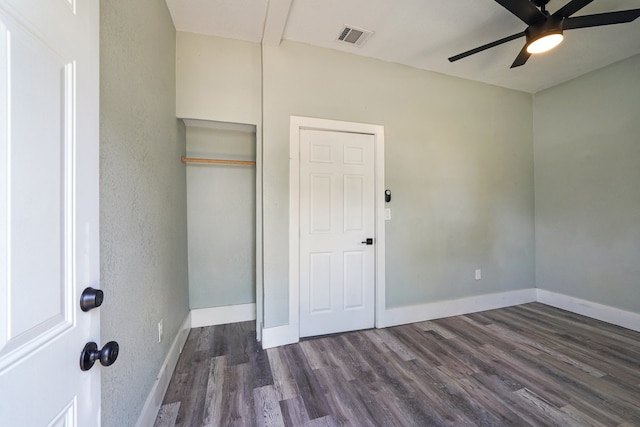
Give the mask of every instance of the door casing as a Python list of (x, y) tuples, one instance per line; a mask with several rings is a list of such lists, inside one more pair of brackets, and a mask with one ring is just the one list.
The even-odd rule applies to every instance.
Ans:
[(369, 134), (374, 137), (374, 180), (375, 240), (375, 327), (383, 327), (383, 321), (382, 316), (385, 309), (385, 228), (384, 212), (385, 206), (384, 189), (384, 126), (296, 116), (290, 116), (290, 149), (289, 200), (290, 204), (289, 225), (289, 327), (290, 341), (297, 341), (299, 337), (299, 315), (300, 259), (299, 219), (300, 209), (300, 130), (305, 129), (353, 133)]

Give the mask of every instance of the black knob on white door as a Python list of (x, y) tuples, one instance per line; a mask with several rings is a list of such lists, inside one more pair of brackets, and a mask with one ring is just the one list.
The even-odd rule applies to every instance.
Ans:
[(373, 245), (373, 238), (368, 238), (360, 243), (368, 245)]
[(95, 342), (90, 342), (85, 345), (80, 357), (80, 366), (81, 370), (86, 371), (92, 368), (96, 360), (99, 360), (102, 366), (110, 366), (116, 361), (119, 351), (119, 347), (118, 343), (114, 341), (110, 341), (100, 350)]
[(80, 299), (80, 306), (82, 311), (86, 312), (97, 307), (101, 306), (104, 298), (104, 295), (102, 290), (91, 288), (93, 287), (87, 287), (83, 292)]

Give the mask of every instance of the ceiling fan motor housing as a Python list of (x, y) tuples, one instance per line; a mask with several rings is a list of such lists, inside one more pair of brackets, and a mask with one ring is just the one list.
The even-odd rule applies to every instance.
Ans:
[(563, 18), (558, 16), (551, 15), (544, 21), (538, 24), (535, 24), (528, 27), (524, 31), (526, 39), (527, 45), (528, 45), (537, 40), (548, 35), (555, 34), (563, 35)]

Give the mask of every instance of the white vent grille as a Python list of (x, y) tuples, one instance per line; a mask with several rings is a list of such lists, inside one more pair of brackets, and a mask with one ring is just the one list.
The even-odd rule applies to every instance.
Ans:
[(344, 26), (338, 37), (337, 36), (337, 41), (354, 46), (361, 47), (374, 33), (371, 31), (351, 26)]

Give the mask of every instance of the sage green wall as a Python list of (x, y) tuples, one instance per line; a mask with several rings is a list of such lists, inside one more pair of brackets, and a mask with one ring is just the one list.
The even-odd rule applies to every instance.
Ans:
[[(266, 328), (288, 323), (289, 143), (289, 117), (295, 115), (385, 125), (386, 186), (393, 191), (392, 220), (386, 222), (387, 307), (398, 307), (503, 291), (534, 287), (532, 95), (331, 50), (285, 41), (278, 47), (264, 47), (262, 160), (263, 164), (264, 319)], [(178, 32), (178, 114), (215, 120), (240, 121), (241, 110), (254, 111), (261, 101), (259, 96), (234, 96), (232, 91), (217, 88), (225, 85), (250, 84), (260, 52), (260, 45)], [(482, 268), (482, 281), (474, 281), (475, 268)], [(223, 112), (226, 102), (233, 102), (233, 114)], [(229, 67), (229, 58), (237, 58), (238, 68)], [(208, 84), (213, 75), (217, 81), (215, 85)]]
[[(192, 163), (187, 166), (188, 255), (189, 269), (189, 299), (191, 309), (251, 303), (256, 303), (256, 270), (255, 266), (256, 240), (256, 167), (244, 165), (216, 165)], [(245, 160), (254, 161), (256, 153), (256, 133), (247, 131), (223, 130), (188, 125), (187, 130), (187, 157)]]
[(536, 268), (536, 281), (539, 288), (615, 307), (640, 313), (640, 55), (639, 55), (536, 94), (534, 100)]
[[(530, 94), (506, 89), (331, 50), (285, 41), (280, 47), (264, 47), (263, 195), (264, 199), (264, 285), (265, 327), (288, 323), (288, 240), (282, 236), (288, 236), (289, 138), (289, 116), (296, 115), (376, 124), (385, 126), (385, 167), (386, 185), (392, 192), (392, 220), (386, 222), (386, 307), (398, 307), (503, 291), (534, 287), (532, 100)], [(474, 281), (475, 268), (482, 268), (482, 281)]]
[[(255, 125), (257, 130), (256, 135), (256, 157), (261, 158), (262, 135), (261, 124), (261, 50), (259, 44), (177, 31), (176, 40), (176, 116), (183, 118), (189, 118)], [(256, 330), (261, 334), (260, 320), (263, 316), (262, 289), (262, 277), (256, 274), (255, 279), (257, 290), (255, 297), (257, 321)], [(262, 264), (262, 222), (258, 216), (258, 223), (255, 230), (257, 242), (255, 261), (259, 272)], [(256, 168), (257, 180), (256, 186), (260, 187), (260, 161)], [(255, 196), (257, 206), (262, 206), (262, 195), (259, 191)], [(260, 216), (260, 210), (255, 214)]]
[[(120, 354), (115, 365), (102, 369), (102, 423), (103, 427), (135, 425), (172, 342), (188, 312), (185, 167), (179, 160), (185, 149), (184, 127), (175, 119), (175, 31), (165, 3), (152, 0), (109, 0), (100, 2), (101, 25), (100, 48), (101, 99), (100, 104), (100, 238), (102, 287), (105, 293), (105, 300), (101, 309), (101, 343), (116, 339), (120, 345)], [(164, 322), (164, 338), (161, 344), (157, 342), (157, 324), (162, 318)]]
[(177, 32), (177, 55), (176, 59), (177, 83), (176, 113), (178, 117), (203, 119), (225, 122), (259, 125), (261, 121), (261, 56), (259, 44), (229, 39), (220, 38), (185, 32)]

